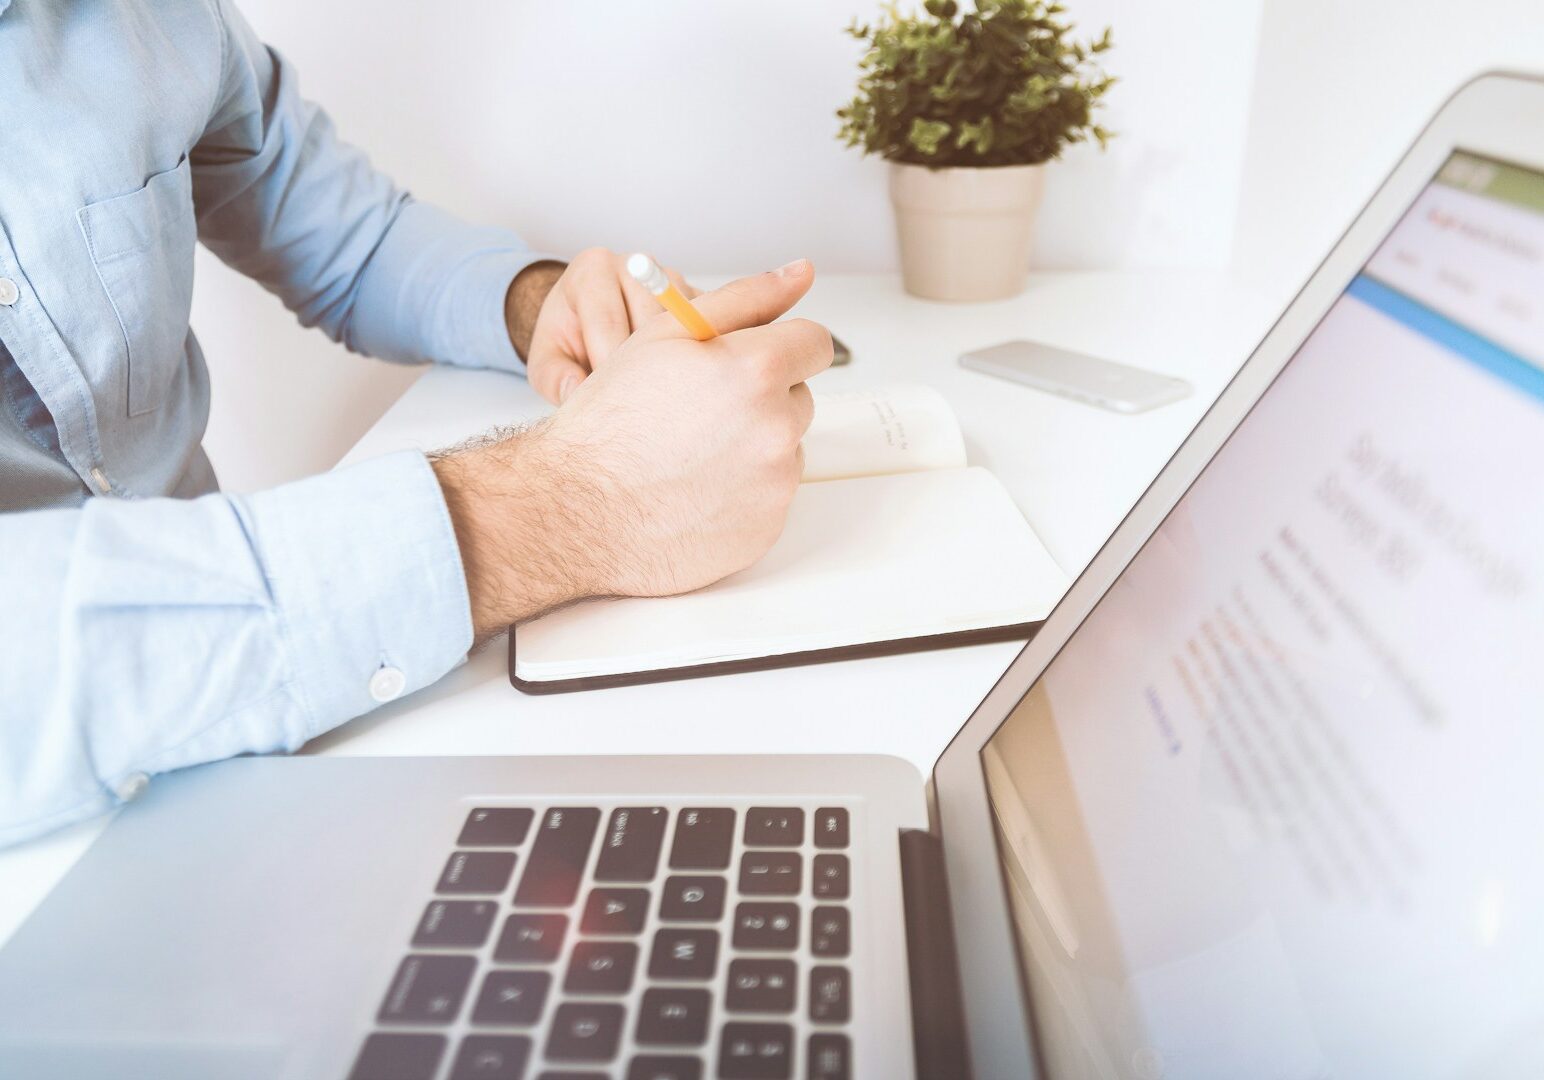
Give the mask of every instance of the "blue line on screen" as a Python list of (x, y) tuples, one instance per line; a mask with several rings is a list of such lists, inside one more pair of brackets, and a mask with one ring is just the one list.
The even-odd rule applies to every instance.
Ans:
[(1544, 371), (1530, 362), (1388, 286), (1364, 274), (1359, 274), (1350, 284), (1347, 293), (1533, 397), (1544, 402)]

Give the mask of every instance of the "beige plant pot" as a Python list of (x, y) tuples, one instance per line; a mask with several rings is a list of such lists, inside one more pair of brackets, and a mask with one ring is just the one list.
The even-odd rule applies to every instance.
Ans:
[(905, 289), (922, 298), (950, 301), (984, 301), (1010, 297), (1022, 291), (1026, 280), (1034, 220), (1043, 193), (1043, 165), (933, 168), (925, 166), (890, 162), (890, 192), (895, 211)]

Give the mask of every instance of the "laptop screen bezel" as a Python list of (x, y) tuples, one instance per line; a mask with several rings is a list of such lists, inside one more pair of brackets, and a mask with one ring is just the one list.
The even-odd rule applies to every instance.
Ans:
[(1480, 76), (1463, 86), (1439, 111), (1163, 469), (939, 758), (931, 781), (936, 826), (942, 837), (963, 986), (968, 1041), (976, 1076), (1039, 1076), (1030, 1015), (1002, 879), (980, 756), (983, 747), (1289, 361), (1408, 208), (1454, 151), (1465, 151), (1544, 170), (1544, 79), (1498, 73)]

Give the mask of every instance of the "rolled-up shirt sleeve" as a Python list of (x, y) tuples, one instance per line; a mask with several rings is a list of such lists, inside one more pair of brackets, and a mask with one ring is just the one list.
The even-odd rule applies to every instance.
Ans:
[(340, 139), (325, 111), (300, 96), (296, 71), (280, 54), (264, 45), (228, 0), (212, 0), (223, 32), (220, 89), (207, 128), (190, 155), (199, 238), (224, 261), (277, 294), (305, 326), (316, 326), (354, 351), (393, 361), (438, 361), (466, 366), (524, 370), (506, 329), (503, 300), (513, 279), (526, 265), (546, 259), (507, 229), (472, 225), (437, 207), (416, 201), (371, 164), (363, 152)]
[(434, 682), (463, 659), (472, 643), (470, 609), (457, 542), (437, 479), (423, 455), (405, 451), (249, 496), (210, 495), (194, 500), (92, 500), (80, 509), (0, 515), (0, 596), (0, 686), (0, 846), (111, 808), (157, 773), (240, 754), (288, 750), (383, 701)]

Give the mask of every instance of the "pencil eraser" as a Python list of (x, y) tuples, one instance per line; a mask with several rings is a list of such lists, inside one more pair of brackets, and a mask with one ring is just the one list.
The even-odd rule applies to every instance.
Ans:
[(653, 260), (645, 253), (634, 253), (627, 259), (626, 268), (629, 274), (652, 293), (657, 295), (669, 287), (668, 278)]

